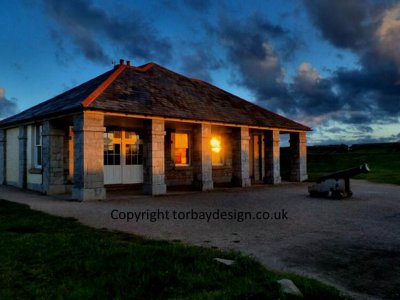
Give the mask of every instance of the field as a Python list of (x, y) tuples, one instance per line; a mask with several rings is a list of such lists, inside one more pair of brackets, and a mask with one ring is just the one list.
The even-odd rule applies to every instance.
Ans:
[[(328, 146), (314, 146), (308, 147), (308, 173), (310, 181), (314, 181), (319, 177), (337, 171), (358, 166), (366, 162), (371, 170), (370, 173), (356, 175), (355, 179), (363, 179), (375, 182), (384, 183), (400, 184), (400, 143), (387, 144), (379, 144), (353, 145), (350, 149), (346, 145)], [(288, 148), (282, 148), (282, 177), (288, 180), (288, 175), (289, 157)]]
[[(229, 252), (186, 245), (179, 242), (155, 241), (124, 233), (89, 228), (80, 224), (73, 219), (57, 217), (31, 210), (28, 206), (0, 200), (0, 299), (279, 299), (279, 288), (276, 280), (283, 278), (291, 278), (303, 293), (306, 299), (347, 299), (335, 289), (317, 281), (296, 275), (279, 273), (268, 270), (254, 260), (235, 252)], [(235, 260), (235, 264), (230, 267), (212, 260), (216, 257)]]

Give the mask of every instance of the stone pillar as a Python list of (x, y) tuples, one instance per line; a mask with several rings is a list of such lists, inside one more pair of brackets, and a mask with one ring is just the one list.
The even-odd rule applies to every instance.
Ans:
[(0, 129), (0, 184), (5, 184), (6, 178), (6, 133), (4, 129)]
[(290, 151), (291, 155), (290, 176), (290, 180), (293, 181), (300, 182), (308, 179), (307, 170), (307, 151), (306, 132), (297, 132), (293, 133), (290, 133)]
[(196, 124), (194, 130), (194, 141), (193, 152), (192, 159), (193, 157), (194, 177), (194, 183), (195, 187), (203, 191), (209, 190), (213, 190), (212, 168), (212, 164), (211, 147), (210, 143), (211, 139), (211, 125), (207, 124)]
[(265, 151), (265, 172), (264, 183), (276, 184), (281, 182), (280, 167), (280, 132), (277, 130), (272, 130), (270, 131), (265, 131), (264, 135)]
[(26, 188), (27, 186), (27, 126), (19, 126), (19, 134), (18, 138), (19, 142), (19, 148), (18, 150), (19, 160), (18, 173), (19, 171), (18, 187), (22, 188)]
[(43, 181), (43, 192), (49, 195), (62, 194), (66, 192), (65, 184), (64, 165), (64, 154), (63, 150), (64, 146), (64, 138), (66, 131), (56, 126), (53, 121), (45, 121), (42, 125), (42, 159)]
[(104, 115), (100, 112), (85, 111), (74, 115), (74, 173), (74, 182), (72, 194), (72, 198), (82, 201), (91, 200), (104, 200), (106, 197), (106, 191), (104, 187), (104, 161), (103, 157), (104, 153)]
[(249, 142), (250, 138), (249, 133), (249, 128), (243, 127), (238, 128), (234, 128), (232, 138), (232, 181), (233, 185), (243, 187), (250, 186), (251, 184), (249, 172)]
[(165, 127), (164, 120), (157, 120), (153, 119), (144, 121), (145, 129), (143, 149), (143, 170), (144, 180), (143, 189), (144, 193), (152, 195), (166, 194), (165, 173)]

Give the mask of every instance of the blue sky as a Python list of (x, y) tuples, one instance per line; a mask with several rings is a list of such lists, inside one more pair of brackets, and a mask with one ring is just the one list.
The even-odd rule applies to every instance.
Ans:
[(152, 61), (188, 76), (203, 79), (239, 96), (312, 127), (309, 139), (311, 144), (400, 141), (400, 1), (348, 0), (225, 1), (197, 0), (121, 1), (79, 0), (1, 1), (0, 18), (0, 119), (28, 108), (109, 70), (119, 58), (130, 59), (135, 66)]

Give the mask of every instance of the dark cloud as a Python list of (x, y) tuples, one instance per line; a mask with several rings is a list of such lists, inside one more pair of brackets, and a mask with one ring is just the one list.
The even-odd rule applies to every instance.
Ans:
[(207, 11), (210, 7), (212, 3), (212, 1), (210, 0), (182, 0), (183, 4), (184, 4), (191, 8), (195, 10), (202, 11)]
[(332, 89), (332, 82), (328, 79), (321, 78), (320, 74), (307, 63), (304, 63), (299, 66), (297, 74), (294, 76), (293, 83), (291, 86), (291, 95), (295, 100), (297, 112), (301, 114), (305, 112), (310, 116), (315, 116), (341, 109), (343, 105), (342, 100)]
[[(130, 11), (129, 13), (117, 15), (111, 15), (103, 9), (94, 5), (91, 1), (75, 0), (66, 1), (50, 0), (43, 0), (44, 8), (45, 13), (55, 21), (60, 26), (61, 34), (67, 34), (81, 51), (85, 57), (95, 62), (102, 63), (110, 63), (111, 59), (104, 46), (104, 39), (111, 43), (118, 51), (134, 58), (147, 59), (152, 59), (157, 58), (158, 61), (165, 61), (170, 57), (171, 49), (171, 45), (169, 41), (159, 35), (152, 26), (144, 21), (139, 12), (135, 11)], [(52, 36), (59, 37), (53, 33)], [(59, 40), (55, 40), (59, 45)]]
[(211, 82), (212, 80), (210, 73), (210, 71), (220, 69), (223, 65), (222, 60), (215, 56), (211, 49), (207, 45), (201, 44), (192, 44), (190, 48), (193, 50), (190, 53), (182, 55), (182, 65), (181, 69), (184, 74), (191, 77), (201, 79), (205, 81)]
[(399, 49), (400, 45), (400, 3), (393, 1), (348, 1), (306, 0), (305, 3), (311, 18), (321, 33), (323, 37), (337, 47), (351, 49), (359, 58), (360, 68), (355, 70), (341, 69), (336, 71), (330, 79), (340, 92), (340, 96), (346, 103), (350, 111), (361, 111), (364, 113), (353, 114), (351, 118), (343, 119), (348, 123), (359, 123), (379, 120), (386, 116), (395, 118), (399, 116), (400, 110), (400, 53)]
[(351, 1), (345, 0), (339, 0), (335, 1), (327, 0), (304, 0), (305, 4), (309, 12), (311, 19), (320, 31), (323, 37), (328, 40), (334, 45), (341, 48), (351, 48), (349, 49), (359, 48), (363, 46), (369, 38), (369, 31), (370, 24), (365, 22), (369, 9), (368, 0), (355, 0)]
[(15, 114), (17, 111), (17, 106), (15, 102), (12, 100), (16, 100), (14, 99), (10, 100), (5, 97), (5, 89), (0, 87), (0, 119), (3, 119), (10, 116)]
[(219, 40), (222, 45), (227, 51), (229, 63), (235, 67), (234, 71), (238, 71), (240, 75), (236, 83), (245, 86), (253, 92), (258, 100), (263, 101), (268, 101), (269, 108), (276, 109), (283, 107), (289, 108), (293, 106), (292, 99), (288, 93), (287, 86), (284, 81), (285, 76), (285, 72), (280, 60), (279, 53), (285, 53), (286, 56), (290, 54), (292, 50), (282, 46), (282, 51), (276, 50), (274, 44), (279, 46), (291, 44), (293, 51), (296, 44), (288, 32), (283, 28), (277, 25), (273, 25), (267, 20), (259, 15), (255, 15), (245, 21), (229, 20), (225, 18), (221, 18), (216, 31)]

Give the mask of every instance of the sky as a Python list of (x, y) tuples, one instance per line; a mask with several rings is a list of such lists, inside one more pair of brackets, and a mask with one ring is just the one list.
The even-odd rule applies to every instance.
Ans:
[(14, 1), (0, 0), (0, 119), (24, 110), (110, 70), (120, 58), (131, 61), (133, 65), (139, 66), (152, 61), (187, 76), (204, 80), (241, 97), (311, 127), (313, 131), (308, 134), (309, 144), (392, 142), (400, 141), (400, 1), (378, 0), (269, 0), (226, 1), (198, 0), (118, 1), (96, 0), (27, 0)]

